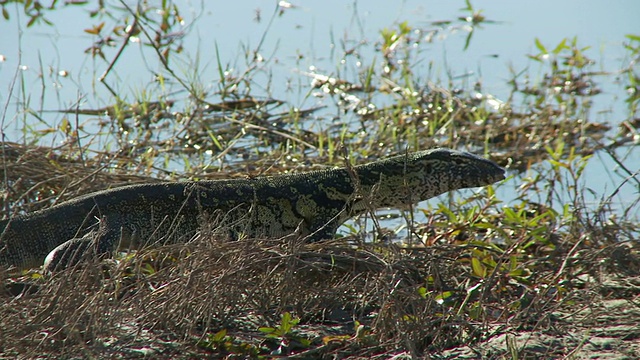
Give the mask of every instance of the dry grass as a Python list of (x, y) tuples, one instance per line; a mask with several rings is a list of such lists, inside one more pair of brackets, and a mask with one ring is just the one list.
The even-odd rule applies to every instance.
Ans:
[[(541, 344), (537, 337), (551, 337), (561, 340), (568, 334), (582, 334), (590, 340), (585, 346), (593, 352), (592, 340), (610, 336), (620, 343), (617, 353), (638, 354), (636, 322), (640, 309), (634, 302), (640, 294), (640, 248), (636, 242), (613, 243), (595, 248), (581, 244), (564, 244), (546, 257), (532, 258), (522, 267), (533, 274), (526, 282), (510, 278), (509, 273), (498, 269), (481, 281), (475, 274), (470, 260), (481, 246), (453, 244), (403, 249), (395, 245), (351, 244), (339, 240), (315, 244), (301, 244), (291, 239), (223, 242), (201, 235), (189, 243), (139, 251), (116, 260), (104, 260), (42, 278), (21, 278), (36, 288), (17, 296), (5, 294), (0, 306), (0, 351), (6, 356), (37, 357), (137, 357), (149, 352), (154, 357), (231, 356), (265, 356), (278, 350), (284, 355), (349, 358), (384, 357), (404, 352), (413, 356), (460, 354), (471, 350), (506, 357), (512, 349), (493, 345), (489, 341), (500, 334), (536, 334), (516, 349), (522, 357), (541, 356), (552, 357), (569, 355), (571, 348)], [(272, 338), (257, 330), (261, 327), (278, 327), (283, 313), (289, 313), (300, 320), (291, 331)], [(606, 310), (613, 300), (623, 301), (625, 312), (615, 313)], [(21, 287), (5, 277), (2, 281), (14, 292)], [(225, 329), (225, 341), (215, 341), (211, 335)]]
[(133, 161), (120, 156), (102, 153), (88, 159), (83, 157), (82, 150), (74, 146), (66, 146), (55, 148), (36, 146), (30, 146), (2, 141), (0, 145), (1, 172), (3, 180), (2, 195), (0, 199), (0, 205), (5, 213), (9, 213), (9, 208), (14, 212), (28, 212), (50, 206), (53, 202), (61, 202), (82, 194), (105, 189), (105, 184), (115, 187), (127, 184), (158, 181), (156, 179), (126, 171), (118, 170), (117, 162)]

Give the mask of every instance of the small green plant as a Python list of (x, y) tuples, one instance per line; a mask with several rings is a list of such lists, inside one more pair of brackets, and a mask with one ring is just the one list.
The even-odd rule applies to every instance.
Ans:
[(468, 32), (465, 42), (464, 50), (467, 50), (469, 46), (476, 27), (481, 27), (481, 24), (486, 23), (494, 23), (494, 21), (488, 20), (486, 18), (482, 13), (482, 10), (476, 10), (472, 5), (470, 0), (465, 0), (466, 6), (460, 10), (467, 12), (470, 15), (459, 17), (459, 21), (460, 20), (466, 23)]
[(258, 330), (263, 333), (267, 339), (277, 340), (277, 348), (271, 352), (271, 355), (286, 355), (292, 350), (298, 348), (308, 348), (311, 344), (310, 340), (301, 336), (295, 335), (293, 331), (300, 321), (300, 319), (292, 316), (289, 312), (286, 312), (281, 315), (281, 321), (279, 325), (275, 327), (260, 327)]
[(257, 357), (259, 354), (259, 349), (253, 345), (245, 342), (239, 341), (233, 337), (227, 334), (227, 329), (223, 329), (215, 333), (210, 334), (204, 339), (198, 342), (198, 346), (216, 353), (218, 355), (229, 354), (237, 356), (244, 356)]
[(354, 335), (331, 335), (323, 337), (322, 342), (327, 345), (334, 343), (343, 343), (356, 342), (363, 345), (372, 345), (376, 343), (375, 336), (371, 333), (371, 329), (360, 322), (356, 320), (354, 323)]
[(412, 29), (411, 28), (406, 21), (399, 24), (397, 30), (385, 28), (380, 31), (382, 38), (381, 50), (386, 57), (390, 56), (401, 43), (401, 42), (406, 40), (406, 38), (410, 33)]
[[(628, 97), (626, 101), (628, 105), (630, 114), (633, 115), (637, 113), (640, 102), (640, 72), (638, 69), (638, 64), (640, 61), (640, 35), (627, 34), (626, 37), (628, 39), (628, 43), (624, 45), (629, 53), (629, 58), (628, 62), (629, 64), (622, 72), (627, 74), (627, 82), (626, 86)], [(629, 120), (633, 120), (631, 115)]]

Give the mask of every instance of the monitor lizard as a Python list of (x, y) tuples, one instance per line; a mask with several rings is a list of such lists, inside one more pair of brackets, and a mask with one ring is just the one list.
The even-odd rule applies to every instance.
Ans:
[(399, 155), (362, 165), (292, 174), (236, 179), (175, 182), (130, 185), (87, 194), (39, 211), (0, 220), (0, 267), (24, 269), (40, 266), (46, 258), (46, 268), (69, 264), (71, 254), (83, 254), (91, 246), (98, 254), (108, 254), (120, 247), (138, 246), (155, 242), (187, 241), (208, 221), (217, 216), (219, 223), (228, 224), (227, 233), (230, 237), (278, 238), (293, 234), (308, 241), (317, 241), (334, 237), (339, 226), (350, 218), (368, 211), (390, 207), (404, 207), (452, 190), (490, 185), (505, 178), (503, 169), (491, 161), (469, 153), (440, 148)]

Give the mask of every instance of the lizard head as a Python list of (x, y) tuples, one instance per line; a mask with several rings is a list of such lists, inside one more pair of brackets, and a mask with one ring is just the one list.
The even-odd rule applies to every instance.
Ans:
[(370, 189), (377, 205), (381, 206), (398, 207), (418, 203), (446, 192), (459, 189), (486, 186), (505, 179), (504, 169), (491, 161), (473, 154), (449, 149), (433, 149), (393, 157), (382, 161), (371, 163), (368, 168), (366, 164), (358, 171), (360, 180), (366, 187)]
[[(421, 174), (423, 180), (421, 184), (426, 184), (425, 188), (433, 187), (437, 184), (441, 193), (459, 189), (478, 187), (489, 185), (505, 179), (505, 171), (494, 162), (471, 153), (463, 152), (447, 149), (434, 149), (415, 153), (414, 167), (415, 171)], [(438, 179), (435, 184), (433, 179)]]

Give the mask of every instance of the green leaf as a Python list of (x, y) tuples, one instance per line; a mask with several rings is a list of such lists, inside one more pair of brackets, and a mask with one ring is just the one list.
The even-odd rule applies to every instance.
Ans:
[(504, 207), (503, 210), (503, 212), (505, 216), (505, 218), (514, 223), (518, 223), (519, 221), (519, 217), (513, 209), (509, 207)]
[(557, 168), (561, 168), (559, 167), (565, 168), (569, 168), (569, 165), (565, 163), (558, 161), (550, 159), (548, 161)]
[(473, 227), (479, 229), (492, 229), (496, 227), (494, 224), (482, 222), (478, 222), (478, 223), (473, 224)]
[(480, 319), (480, 318), (484, 312), (480, 303), (476, 302), (471, 305), (471, 306), (468, 312), (469, 317), (474, 320), (476, 320)]
[(299, 337), (296, 338), (296, 339), (302, 346), (307, 348), (310, 347), (311, 343), (312, 343), (311, 340), (305, 338)]
[(422, 298), (426, 299), (427, 293), (427, 289), (424, 287), (419, 287), (418, 289), (418, 293)]
[(529, 59), (539, 62), (543, 61), (542, 60), (542, 56), (540, 55), (526, 55)]
[(464, 51), (466, 51), (468, 48), (474, 32), (474, 28), (472, 27), (468, 34), (466, 38), (465, 43), (463, 50)]
[(274, 333), (276, 329), (272, 327), (260, 327), (259, 326), (258, 331), (269, 334)]
[(438, 300), (445, 300), (449, 298), (453, 295), (453, 292), (449, 291), (445, 291), (435, 296), (435, 299)]
[(556, 55), (560, 53), (563, 50), (568, 48), (566, 44), (567, 39), (565, 38), (556, 46), (552, 52), (552, 53)]
[(484, 278), (486, 277), (486, 267), (482, 264), (478, 258), (474, 257), (471, 259), (472, 267), (473, 271), (475, 275), (479, 277)]
[(541, 42), (539, 38), (535, 38), (535, 44), (536, 46), (542, 53), (547, 54), (548, 54), (548, 52), (546, 48)]
[(215, 342), (222, 342), (226, 336), (227, 334), (227, 330), (225, 329), (223, 329), (210, 336), (210, 341)]
[(36, 16), (32, 16), (28, 22), (27, 25), (27, 27), (31, 27), (36, 21), (38, 18), (37, 14)]
[(628, 34), (624, 36), (630, 40), (635, 41), (640, 41), (640, 36), (638, 35), (637, 35)]

